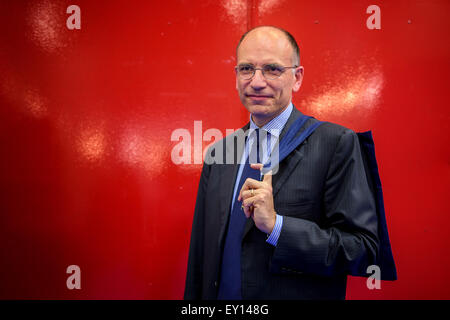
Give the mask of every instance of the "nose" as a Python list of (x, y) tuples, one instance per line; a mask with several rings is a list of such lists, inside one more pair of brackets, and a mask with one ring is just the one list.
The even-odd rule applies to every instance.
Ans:
[(267, 86), (266, 80), (263, 74), (262, 75), (262, 70), (258, 70), (260, 69), (256, 70), (254, 75), (252, 79), (250, 84), (253, 90), (260, 90)]

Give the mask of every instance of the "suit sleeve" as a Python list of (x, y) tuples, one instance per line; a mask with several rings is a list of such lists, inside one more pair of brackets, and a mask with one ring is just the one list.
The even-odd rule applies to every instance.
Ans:
[(205, 211), (204, 206), (209, 174), (211, 169), (210, 165), (204, 163), (201, 174), (198, 190), (192, 226), (188, 262), (184, 296), (184, 300), (196, 300), (201, 299), (202, 293), (203, 256), (204, 236), (204, 219)]
[(378, 251), (377, 218), (375, 201), (368, 185), (357, 136), (353, 131), (346, 129), (338, 140), (334, 154), (330, 162), (323, 190), (323, 210), (320, 225), (312, 221), (294, 217), (284, 216), (282, 229), (271, 262), (271, 272), (278, 273), (314, 274), (322, 276), (332, 276), (338, 274), (365, 275), (367, 266), (375, 263)]

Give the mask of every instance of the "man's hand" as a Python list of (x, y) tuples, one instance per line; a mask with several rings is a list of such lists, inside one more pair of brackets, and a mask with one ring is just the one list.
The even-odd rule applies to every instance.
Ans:
[[(262, 181), (259, 181), (249, 178), (244, 182), (239, 194), (238, 201), (242, 201), (243, 211), (247, 218), (251, 217), (254, 221), (257, 228), (267, 234), (271, 233), (274, 227), (276, 219), (276, 214), (274, 207), (272, 189), (272, 175), (269, 171), (264, 177)], [(251, 168), (257, 170), (261, 170), (263, 164), (251, 164)]]

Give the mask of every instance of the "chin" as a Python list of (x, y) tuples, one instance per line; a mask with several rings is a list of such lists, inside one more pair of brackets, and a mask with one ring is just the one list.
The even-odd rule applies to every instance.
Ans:
[(263, 116), (267, 116), (271, 114), (272, 113), (272, 109), (271, 106), (261, 105), (257, 104), (253, 104), (246, 107), (246, 108), (252, 115)]
[(260, 102), (250, 102), (246, 104), (246, 107), (249, 111), (250, 109), (257, 110), (261, 110), (261, 111), (265, 110), (274, 109), (274, 106), (270, 103), (268, 103), (264, 101)]
[(264, 120), (273, 118), (276, 113), (276, 111), (271, 108), (269, 107), (271, 106), (256, 105), (252, 105), (247, 108), (247, 110), (251, 113), (254, 118), (258, 118), (260, 120)]

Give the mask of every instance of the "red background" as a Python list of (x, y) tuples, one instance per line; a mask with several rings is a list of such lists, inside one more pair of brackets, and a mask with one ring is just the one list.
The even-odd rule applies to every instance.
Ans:
[[(349, 278), (348, 299), (450, 299), (449, 219), (447, 199), (449, 187), (448, 85), (450, 80), (449, 1), (297, 1), (293, 0), (177, 1), (64, 1), (10, 1), (0, 2), (0, 298), (102, 299), (106, 298), (181, 299), (183, 292), (192, 217), (201, 164), (174, 165), (170, 152), (177, 142), (171, 141), (171, 133), (178, 128), (184, 128), (194, 135), (194, 121), (202, 121), (202, 131), (216, 127), (224, 134), (226, 129), (240, 128), (248, 119), (248, 115), (240, 103), (235, 88), (235, 47), (241, 34), (252, 26), (271, 24), (286, 28), (296, 37), (300, 45), (305, 74), (302, 88), (294, 97), (294, 104), (305, 113), (350, 127), (356, 131), (373, 130), (383, 186), (388, 225), (399, 278), (397, 282), (382, 282), (382, 290), (367, 290), (364, 278)], [(66, 7), (76, 3), (81, 9), (81, 30), (68, 30)], [(381, 30), (368, 30), (366, 7), (376, 3), (381, 9)], [(68, 290), (66, 268), (73, 264), (81, 267), (81, 290)]]

